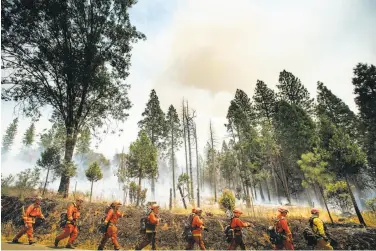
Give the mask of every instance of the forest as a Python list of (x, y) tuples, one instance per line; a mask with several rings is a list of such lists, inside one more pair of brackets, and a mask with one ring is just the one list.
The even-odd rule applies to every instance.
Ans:
[[(45, 196), (68, 199), (82, 192), (92, 203), (96, 184), (106, 176), (116, 175), (119, 187), (122, 191), (122, 203), (133, 206), (142, 206), (156, 196), (156, 184), (162, 175), (169, 176), (172, 187), (163, 186), (164, 192), (170, 194), (169, 209), (217, 205), (226, 211), (226, 190), (255, 217), (255, 204), (319, 207), (324, 209), (334, 224), (334, 214), (356, 215), (357, 223), (368, 226), (362, 212), (376, 212), (376, 66), (368, 62), (354, 64), (352, 82), (356, 108), (355, 112), (322, 82), (317, 81), (317, 93), (311, 94), (301, 80), (291, 72), (281, 69), (276, 87), (258, 79), (252, 94), (234, 87), (235, 94), (228, 106), (226, 121), (227, 139), (220, 142), (213, 127), (213, 122), (208, 117), (208, 135), (203, 153), (199, 151), (196, 120), (200, 108), (190, 107), (189, 98), (182, 99), (180, 107), (169, 106), (167, 110), (162, 110), (156, 90), (152, 89), (140, 121), (137, 139), (110, 159), (92, 147), (108, 134), (123, 135), (123, 129), (117, 124), (127, 122), (132, 104), (128, 94), (130, 85), (125, 82), (130, 73), (132, 45), (140, 41), (146, 40), (146, 36), (131, 23), (128, 11), (137, 1), (53, 1), (32, 2), (4, 0), (2, 4), (2, 39), (1, 43), (2, 73), (2, 102), (15, 102), (18, 113), (32, 121), (26, 132), (19, 132), (20, 115), (16, 117), (8, 126), (2, 138), (1, 158), (6, 159), (11, 151), (18, 133), (23, 133), (22, 147), (17, 157), (34, 166), (15, 174), (1, 177), (2, 195), (9, 195), (14, 190), (21, 199), (30, 195), (29, 191), (37, 191)], [(51, 127), (37, 133), (35, 127), (47, 107), (52, 109)], [(90, 182), (90, 192), (77, 191), (71, 181), (74, 176)], [(59, 179), (58, 191), (52, 191), (48, 185)], [(178, 163), (177, 152), (184, 152), (184, 163)], [(150, 181), (150, 190), (142, 184), (145, 180)]]

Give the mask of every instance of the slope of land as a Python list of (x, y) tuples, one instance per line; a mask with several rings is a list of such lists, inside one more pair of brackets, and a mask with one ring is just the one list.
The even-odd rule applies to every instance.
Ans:
[[(358, 225), (352, 223), (350, 224), (343, 224), (327, 225), (331, 235), (335, 237), (339, 244), (336, 249), (349, 250), (347, 249), (369, 250), (376, 249), (376, 228), (363, 228)], [(102, 235), (97, 229), (103, 216), (106, 205), (102, 204), (86, 203), (81, 212), (82, 217), (80, 231), (77, 241), (78, 248), (89, 249), (96, 249)], [(63, 230), (57, 225), (61, 213), (65, 212), (67, 201), (63, 202), (55, 200), (44, 199), (42, 202), (42, 209), (47, 219), (45, 222), (37, 221), (35, 229), (35, 238), (39, 243), (47, 246), (51, 246), (56, 235)], [(161, 210), (160, 217), (164, 220), (162, 225), (158, 228), (158, 239), (157, 244), (160, 249), (172, 249), (179, 250), (184, 249), (185, 243), (181, 236), (186, 215), (173, 213)], [(2, 240), (11, 240), (22, 224), (21, 213), (21, 209), (22, 205), (29, 205), (32, 201), (26, 199), (23, 203), (16, 197), (2, 196), (2, 212), (1, 216), (2, 230)], [(144, 215), (143, 208), (127, 207), (121, 209), (126, 213), (126, 218), (119, 220), (118, 229), (118, 234), (119, 242), (123, 249), (134, 249), (138, 241), (142, 237), (139, 233), (139, 224), (140, 218)], [(204, 234), (204, 240), (208, 249), (222, 250), (227, 248), (228, 244), (224, 241), (223, 229), (228, 224), (228, 220), (225, 215), (214, 215), (204, 216), (205, 225), (209, 228), (209, 232)], [(263, 250), (272, 248), (266, 233), (268, 226), (272, 224), (271, 219), (265, 218), (261, 218), (252, 219), (248, 217), (242, 217), (247, 221), (251, 221), (256, 225), (254, 229), (244, 231), (246, 245), (248, 249), (254, 249)], [(294, 244), (296, 249), (307, 249), (302, 233), (308, 219), (303, 217), (291, 217), (289, 222), (294, 238)], [(107, 250), (112, 248), (110, 240), (106, 245)], [(59, 246), (63, 246), (66, 243), (62, 241)], [(26, 241), (25, 235), (20, 241)]]

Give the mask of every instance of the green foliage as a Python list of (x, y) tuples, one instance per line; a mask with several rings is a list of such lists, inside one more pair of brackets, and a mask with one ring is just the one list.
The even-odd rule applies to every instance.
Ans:
[(224, 211), (230, 210), (234, 210), (235, 206), (235, 197), (234, 193), (230, 190), (226, 189), (226, 191), (225, 189), (219, 199), (219, 203), (222, 209), (226, 210)]
[(143, 129), (139, 134), (138, 138), (135, 142), (131, 143), (129, 150), (129, 155), (127, 159), (128, 172), (129, 178), (137, 178), (141, 179), (145, 178), (154, 177), (158, 174), (157, 165), (157, 152), (156, 147), (154, 147), (151, 141)]
[(279, 92), (278, 94), (281, 99), (287, 102), (291, 105), (295, 105), (298, 106), (308, 113), (312, 113), (313, 103), (313, 99), (311, 99), (308, 91), (305, 87), (301, 82), (299, 78), (296, 77), (290, 72), (283, 70), (279, 76), (279, 85), (277, 85)]
[(59, 150), (55, 147), (50, 147), (41, 153), (41, 158), (37, 160), (37, 165), (42, 168), (45, 169), (49, 169), (53, 170), (59, 168), (59, 167), (61, 164), (61, 158)]
[(102, 171), (98, 163), (99, 162), (93, 162), (88, 168), (85, 172), (85, 174), (88, 180), (92, 182), (97, 182), (97, 181), (102, 179), (103, 177)]
[(14, 139), (17, 132), (18, 124), (18, 118), (15, 118), (5, 131), (5, 135), (3, 136), (2, 149), (2, 154), (7, 152), (11, 150), (11, 146), (13, 145)]
[(365, 151), (367, 152), (368, 162), (371, 168), (370, 176), (374, 178), (374, 182), (376, 183), (376, 124), (376, 66), (359, 63), (354, 69), (354, 76), (352, 80), (353, 86), (354, 84), (355, 102), (358, 107), (360, 114), (361, 121), (363, 129)]
[(366, 166), (367, 162), (365, 153), (361, 150), (359, 146), (350, 139), (349, 135), (343, 132), (343, 130), (336, 128), (333, 136), (330, 140), (329, 144), (329, 148), (330, 158), (329, 157), (330, 168), (337, 176), (339, 178), (343, 178), (349, 175), (359, 174)]
[(76, 176), (77, 166), (73, 161), (65, 161), (65, 159), (58, 169), (55, 170), (55, 174), (60, 177), (64, 175), (70, 177)]
[(119, 153), (121, 154), (116, 154), (114, 157), (114, 164), (118, 166), (117, 173), (116, 171), (116, 175), (118, 178), (118, 182), (123, 184), (127, 183), (128, 179), (127, 168), (127, 161), (128, 155), (124, 153)]
[(222, 176), (226, 179), (228, 187), (229, 187), (230, 183), (236, 178), (235, 174), (236, 166), (236, 157), (232, 149), (229, 149), (225, 141), (223, 141), (222, 148), (220, 165), (220, 169)]
[(89, 128), (87, 127), (80, 132), (80, 136), (77, 138), (76, 149), (76, 154), (80, 155), (84, 155), (89, 153), (91, 150), (90, 151), (91, 139), (91, 133)]
[(307, 188), (311, 185), (317, 184), (322, 187), (323, 187), (327, 184), (331, 183), (333, 180), (333, 175), (327, 169), (328, 163), (324, 159), (323, 152), (318, 149), (314, 149), (314, 152), (309, 152), (301, 155), (301, 159), (297, 162), (304, 175), (305, 179), (302, 183), (303, 187)]
[(12, 185), (15, 179), (15, 177), (11, 174), (5, 177), (1, 174), (1, 194), (4, 195), (2, 194), (7, 194), (8, 192), (9, 187)]
[(368, 209), (375, 213), (376, 213), (376, 197), (374, 197), (374, 198), (366, 200), (366, 202), (365, 202)]
[(161, 109), (159, 100), (157, 95), (154, 89), (150, 92), (150, 97), (145, 109), (146, 110), (142, 113), (143, 119), (137, 123), (141, 129), (146, 132), (153, 145), (159, 150), (165, 149), (166, 145), (164, 140), (166, 136), (167, 130), (167, 124), (165, 120), (165, 116), (163, 110)]
[(25, 146), (29, 146), (33, 144), (35, 135), (35, 126), (33, 122), (28, 129), (26, 131), (24, 135), (23, 142), (23, 143)]
[(347, 133), (352, 137), (357, 137), (358, 124), (357, 122), (358, 118), (356, 116), (344, 102), (330, 91), (322, 82), (317, 82), (317, 106), (316, 108), (318, 117), (326, 117), (330, 121), (336, 126), (343, 129)]
[(255, 102), (255, 109), (257, 112), (259, 118), (264, 118), (268, 120), (268, 121), (272, 121), (271, 120), (275, 111), (276, 100), (276, 96), (275, 92), (271, 89), (267, 87), (267, 86), (263, 81), (257, 80), (256, 87), (255, 89), (253, 98)]
[(346, 182), (342, 181), (339, 181), (335, 183), (330, 183), (326, 185), (326, 188), (325, 192), (326, 196), (328, 199), (329, 203), (333, 205), (336, 208), (342, 211), (343, 212), (350, 212), (352, 207), (352, 204), (350, 195), (348, 192), (347, 186)]
[(50, 129), (48, 130), (45, 129), (41, 135), (40, 133), (40, 139), (39, 143), (41, 150), (44, 150), (51, 147), (55, 147), (60, 150), (59, 151), (61, 155), (63, 155), (65, 151), (66, 133), (66, 129), (64, 125), (62, 124), (54, 123)]
[(20, 191), (20, 197), (24, 197), (23, 196), (25, 192), (26, 191), (35, 189), (38, 185), (40, 180), (40, 169), (36, 167), (32, 169), (30, 168), (29, 168), (17, 174), (17, 180), (15, 183), (15, 187), (19, 189)]

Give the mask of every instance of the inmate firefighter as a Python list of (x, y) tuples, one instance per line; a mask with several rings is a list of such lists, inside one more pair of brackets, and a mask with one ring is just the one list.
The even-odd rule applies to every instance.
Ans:
[(184, 235), (185, 239), (187, 243), (186, 247), (187, 246), (188, 247), (192, 246), (193, 247), (195, 241), (194, 240), (192, 234), (192, 227), (191, 225), (195, 215), (196, 210), (193, 206), (191, 213), (188, 216), (185, 224)]
[(151, 243), (152, 247), (152, 250), (156, 250), (156, 229), (157, 225), (161, 222), (158, 216), (159, 210), (159, 205), (154, 203), (151, 207), (151, 211), (147, 217), (146, 231), (142, 241), (139, 244), (136, 248), (136, 250), (141, 250), (149, 244)]
[(287, 216), (288, 210), (284, 208), (279, 208), (276, 223), (276, 232), (280, 234), (282, 236), (283, 240), (282, 244), (274, 246), (274, 250), (283, 250), (281, 249), (290, 250), (294, 250), (293, 242), (292, 238), (292, 234), (289, 228), (287, 220)]
[(228, 248), (228, 250), (236, 250), (239, 245), (241, 249), (242, 250), (246, 250), (245, 245), (243, 239), (242, 232), (242, 228), (252, 226), (252, 224), (251, 223), (243, 222), (244, 221), (240, 220), (240, 217), (243, 212), (239, 209), (236, 209), (232, 212), (234, 213), (234, 217), (231, 220), (230, 228), (233, 229), (234, 233), (234, 237), (231, 242)]
[(116, 225), (119, 217), (124, 217), (124, 215), (119, 211), (119, 207), (122, 205), (119, 200), (114, 200), (116, 201), (112, 202), (111, 207), (108, 211), (104, 222), (104, 226), (103, 226), (105, 230), (104, 235), (98, 248), (98, 250), (103, 250), (104, 246), (110, 237), (114, 246), (114, 250), (119, 250), (120, 246), (117, 240), (117, 229)]
[(317, 238), (317, 242), (315, 246), (315, 249), (320, 250), (333, 250), (333, 248), (330, 244), (329, 240), (326, 233), (326, 228), (323, 221), (319, 218), (319, 210), (314, 208), (312, 209), (311, 210), (311, 214), (312, 214), (309, 221), (313, 232), (316, 236)]
[(82, 202), (83, 204), (83, 199), (82, 197), (78, 197), (75, 202), (69, 204), (67, 210), (67, 219), (66, 223), (64, 227), (64, 232), (57, 236), (55, 240), (54, 245), (55, 247), (59, 247), (58, 246), (59, 241), (68, 237), (69, 237), (68, 244), (67, 242), (66, 248), (68, 248), (75, 249), (72, 245), (75, 239), (77, 238), (78, 234), (78, 220), (80, 216), (80, 209)]
[(41, 211), (41, 209), (40, 205), (42, 197), (38, 196), (35, 199), (34, 203), (30, 205), (24, 213), (23, 216), (24, 225), (18, 233), (13, 239), (12, 242), (15, 243), (19, 243), (18, 239), (23, 235), (26, 233), (28, 237), (29, 245), (31, 245), (34, 243), (33, 238), (33, 225), (35, 222), (35, 218), (38, 218), (45, 219)]
[(202, 230), (204, 230), (208, 232), (208, 230), (204, 225), (203, 221), (201, 217), (202, 211), (202, 209), (198, 208), (196, 208), (195, 211), (195, 215), (192, 221), (191, 225), (192, 229), (193, 241), (187, 243), (186, 251), (187, 250), (192, 250), (194, 246), (195, 243), (199, 244), (200, 250), (206, 250), (203, 240), (202, 235)]

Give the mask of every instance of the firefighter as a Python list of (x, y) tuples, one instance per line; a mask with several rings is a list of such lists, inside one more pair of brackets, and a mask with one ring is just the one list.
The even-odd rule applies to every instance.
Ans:
[(108, 239), (111, 238), (112, 242), (114, 246), (114, 250), (119, 250), (120, 246), (117, 240), (117, 228), (116, 226), (118, 218), (123, 217), (124, 217), (124, 213), (123, 215), (119, 210), (119, 207), (122, 205), (119, 200), (115, 200), (115, 201), (111, 203), (111, 208), (107, 213), (104, 223), (106, 231), (104, 235), (98, 248), (98, 250), (103, 250), (104, 247)]
[(273, 250), (279, 250), (283, 249), (288, 250), (294, 250), (293, 242), (292, 238), (292, 234), (290, 230), (288, 225), (287, 218), (286, 218), (289, 211), (287, 209), (283, 208), (279, 208), (276, 223), (276, 231), (283, 237), (283, 241), (281, 245), (276, 245)]
[(252, 224), (250, 223), (244, 222), (240, 220), (240, 217), (243, 212), (239, 209), (235, 209), (234, 212), (233, 210), (234, 216), (231, 221), (230, 227), (233, 229), (234, 233), (234, 237), (230, 244), (228, 248), (228, 250), (236, 250), (239, 245), (241, 249), (242, 250), (246, 250), (245, 245), (243, 239), (242, 232), (242, 228), (252, 226)]
[(26, 233), (28, 237), (29, 245), (31, 245), (35, 243), (33, 240), (33, 225), (35, 222), (35, 218), (38, 218), (45, 219), (45, 218), (42, 213), (40, 205), (41, 203), (42, 197), (38, 195), (35, 199), (34, 203), (30, 205), (24, 213), (23, 217), (24, 225), (15, 237), (13, 238), (12, 243), (19, 243), (18, 239), (23, 235)]
[(75, 202), (71, 203), (69, 203), (67, 210), (67, 221), (64, 227), (64, 232), (59, 235), (55, 238), (54, 246), (57, 247), (60, 240), (64, 239), (68, 237), (69, 237), (68, 244), (67, 242), (66, 248), (74, 249), (75, 248), (71, 245), (77, 237), (78, 235), (78, 220), (80, 216), (80, 208), (83, 202), (83, 198), (81, 197), (77, 197)]
[(136, 247), (136, 250), (141, 250), (149, 244), (151, 243), (152, 246), (152, 250), (156, 250), (156, 228), (157, 226), (160, 222), (160, 218), (158, 217), (159, 209), (159, 205), (154, 203), (151, 207), (151, 211), (148, 216), (148, 223), (146, 226), (146, 232), (144, 237), (140, 244)]
[(193, 241), (188, 243), (187, 244), (186, 250), (192, 250), (195, 243), (199, 244), (200, 250), (206, 250), (202, 237), (202, 230), (204, 230), (208, 232), (208, 230), (204, 225), (203, 221), (201, 217), (202, 211), (202, 209), (198, 208), (196, 208), (195, 211), (195, 215), (192, 221), (192, 225), (191, 223), (192, 229)]
[(191, 234), (192, 229), (191, 224), (195, 215), (196, 209), (193, 207), (190, 214), (188, 215), (185, 228), (188, 228), (189, 226), (189, 229), (185, 229), (187, 232), (184, 233), (186, 234), (185, 236), (187, 244), (186, 246), (189, 247), (193, 247), (195, 240), (194, 242), (193, 236), (188, 236), (188, 232), (188, 230)]
[(330, 244), (329, 240), (326, 233), (326, 228), (323, 221), (319, 218), (319, 210), (315, 208), (311, 209), (311, 214), (312, 214), (309, 221), (313, 232), (316, 236), (317, 238), (317, 242), (315, 246), (315, 249), (320, 250), (333, 250), (333, 248)]

